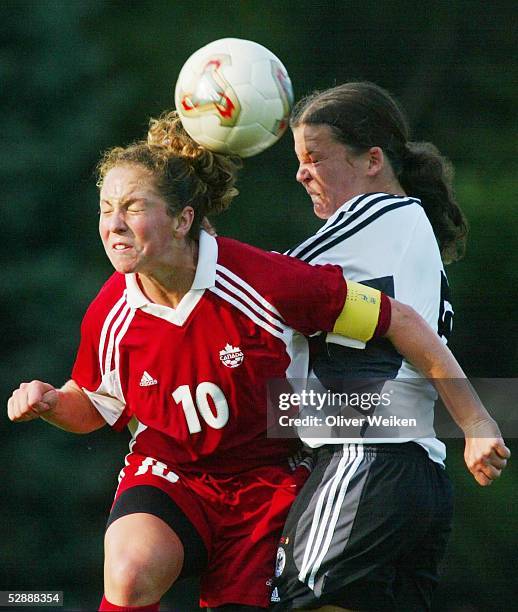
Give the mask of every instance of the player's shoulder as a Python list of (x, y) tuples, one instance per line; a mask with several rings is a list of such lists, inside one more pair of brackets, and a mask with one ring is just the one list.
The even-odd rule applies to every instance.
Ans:
[(90, 304), (83, 320), (92, 323), (98, 323), (103, 321), (118, 303), (124, 300), (124, 296), (126, 287), (125, 276), (115, 271), (102, 286)]
[(402, 232), (411, 231), (412, 219), (417, 219), (425, 215), (421, 202), (418, 198), (405, 195), (396, 195), (377, 192), (358, 195), (351, 199), (339, 209), (335, 213), (317, 233), (316, 237), (322, 234), (329, 235), (345, 234), (348, 236), (352, 236), (359, 232), (371, 231), (380, 232), (386, 226), (392, 226)]
[(314, 262), (334, 248), (341, 248), (344, 243), (359, 242), (364, 245), (381, 241), (385, 242), (391, 237), (400, 241), (405, 235), (409, 236), (420, 219), (426, 216), (419, 199), (407, 196), (395, 195), (384, 193), (369, 193), (355, 196), (339, 208), (317, 232), (288, 251), (288, 255), (310, 262)]
[(417, 198), (406, 195), (398, 195), (381, 192), (374, 192), (359, 195), (354, 197), (345, 204), (339, 209), (350, 214), (357, 213), (361, 211), (375, 211), (387, 208), (388, 206), (390, 210), (396, 210), (400, 208), (409, 207), (416, 210), (422, 208), (421, 201)]
[(97, 305), (108, 304), (119, 299), (126, 289), (126, 280), (124, 275), (118, 272), (114, 272), (105, 282), (101, 287), (98, 293), (92, 303)]
[(262, 249), (234, 239), (225, 237), (218, 237), (218, 266), (227, 268), (237, 274), (248, 276), (260, 273), (261, 270), (271, 270), (271, 265), (280, 260), (285, 258), (278, 253), (267, 251)]
[(388, 231), (390, 234), (411, 235), (419, 224), (428, 220), (427, 216), (420, 199), (415, 197), (404, 195), (394, 195), (383, 193), (374, 193), (358, 196), (345, 208), (346, 212), (344, 216), (345, 223), (335, 223), (330, 226), (341, 231), (346, 231), (352, 235), (355, 233), (369, 231), (375, 234)]
[[(228, 238), (218, 238), (218, 259), (216, 269), (216, 277), (223, 276), (226, 280), (229, 276), (235, 280), (239, 279), (252, 287), (262, 295), (276, 295), (283, 289), (290, 288), (295, 292), (300, 291), (300, 287), (307, 283), (315, 283), (321, 281), (322, 266), (313, 266), (301, 261), (276, 252), (267, 251), (245, 243)], [(334, 266), (323, 266), (327, 269)]]
[(227, 238), (218, 238), (218, 258), (215, 281), (218, 295), (231, 295), (235, 303), (242, 302), (254, 312), (260, 304), (260, 316), (283, 322), (298, 331), (309, 335), (318, 330), (332, 328), (330, 319), (334, 317), (333, 322), (343, 305), (346, 289), (341, 267), (332, 265), (324, 265), (314, 266), (279, 253), (265, 251), (256, 247)]

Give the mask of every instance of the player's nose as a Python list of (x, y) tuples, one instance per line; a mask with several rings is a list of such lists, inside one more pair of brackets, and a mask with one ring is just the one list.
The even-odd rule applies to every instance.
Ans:
[(116, 233), (124, 232), (127, 228), (127, 223), (126, 223), (124, 211), (120, 210), (115, 210), (110, 217), (110, 221), (109, 228), (111, 232)]
[(300, 163), (298, 169), (296, 173), (296, 180), (301, 183), (303, 183), (309, 179), (310, 178), (310, 174), (308, 169), (306, 165), (302, 163)]

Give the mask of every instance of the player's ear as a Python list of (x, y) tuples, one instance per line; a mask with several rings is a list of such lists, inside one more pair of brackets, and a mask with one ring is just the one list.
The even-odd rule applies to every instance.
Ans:
[(376, 176), (380, 173), (383, 168), (385, 163), (383, 150), (379, 146), (374, 146), (369, 149), (367, 153), (367, 175), (372, 177)]
[(174, 219), (174, 223), (173, 230), (175, 238), (185, 238), (188, 234), (194, 220), (194, 209), (190, 206), (186, 206)]

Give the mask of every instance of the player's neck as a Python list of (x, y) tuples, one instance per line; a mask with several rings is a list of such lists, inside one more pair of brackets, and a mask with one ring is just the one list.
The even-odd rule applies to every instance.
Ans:
[(174, 264), (155, 269), (150, 272), (138, 273), (137, 279), (141, 289), (148, 299), (155, 303), (167, 306), (171, 308), (176, 308), (184, 296), (188, 293), (192, 286), (196, 272), (198, 257), (198, 249), (197, 244), (192, 252), (187, 256), (180, 257)]
[(184, 274), (175, 274), (173, 270), (169, 281), (159, 281), (155, 278), (151, 276), (138, 275), (138, 280), (142, 291), (150, 301), (172, 308), (176, 308), (182, 299), (188, 292), (191, 289), (194, 278), (194, 273)]
[(379, 175), (372, 181), (369, 187), (369, 192), (374, 192), (385, 193), (393, 195), (399, 195), (403, 196), (407, 195), (399, 182), (392, 172), (387, 172)]

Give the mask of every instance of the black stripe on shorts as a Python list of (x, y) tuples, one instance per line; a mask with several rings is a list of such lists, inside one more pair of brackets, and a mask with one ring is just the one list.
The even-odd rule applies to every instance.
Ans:
[(204, 543), (198, 532), (182, 511), (164, 491), (149, 485), (139, 485), (127, 489), (119, 496), (112, 509), (108, 519), (106, 529), (119, 518), (134, 513), (148, 513), (161, 519), (177, 534), (183, 545), (184, 551), (184, 562), (179, 578), (184, 578), (190, 576), (198, 576), (207, 567), (208, 554)]

